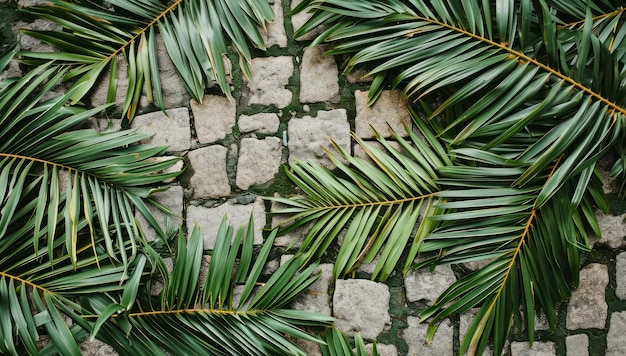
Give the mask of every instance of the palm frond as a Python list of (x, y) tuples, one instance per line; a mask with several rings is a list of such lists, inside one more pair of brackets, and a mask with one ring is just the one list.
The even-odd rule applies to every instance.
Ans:
[(242, 70), (249, 75), (248, 63), (251, 59), (250, 47), (265, 48), (259, 29), (264, 28), (265, 22), (273, 20), (273, 14), (267, 1), (259, 0), (238, 1), (178, 0), (171, 2), (156, 0), (129, 1), (119, 0), (109, 1), (115, 10), (108, 9), (90, 1), (77, 1), (51, 0), (49, 6), (35, 6), (24, 9), (28, 13), (58, 23), (63, 27), (63, 31), (39, 31), (25, 30), (25, 34), (42, 40), (56, 47), (60, 52), (20, 52), (23, 63), (38, 65), (51, 60), (57, 65), (67, 66), (71, 68), (63, 80), (75, 79), (71, 102), (78, 102), (88, 93), (108, 69), (108, 103), (113, 102), (117, 91), (118, 63), (122, 55), (127, 64), (129, 84), (122, 111), (130, 120), (134, 117), (138, 103), (144, 89), (150, 102), (154, 100), (162, 108), (162, 87), (158, 67), (156, 44), (157, 29), (161, 35), (168, 53), (189, 93), (196, 101), (201, 102), (205, 88), (215, 81), (226, 94), (231, 95), (223, 60), (227, 52), (227, 46), (231, 45), (239, 56)]
[[(178, 240), (178, 251), (171, 276), (163, 281), (164, 287), (156, 301), (139, 299), (134, 309), (124, 313), (112, 315), (110, 319), (103, 323), (95, 336), (111, 345), (122, 355), (139, 353), (161, 355), (165, 352), (180, 354), (249, 355), (263, 354), (282, 355), (305, 355), (284, 336), (286, 335), (320, 343), (320, 340), (302, 331), (300, 327), (329, 325), (333, 318), (311, 312), (290, 310), (285, 307), (316, 280), (313, 274), (316, 264), (303, 269), (303, 259), (296, 257), (284, 264), (264, 283), (259, 277), (269, 254), (276, 232), (270, 234), (257, 256), (253, 259), (253, 234), (252, 219), (246, 229), (240, 228), (236, 233), (223, 219), (219, 229), (216, 246), (212, 252), (207, 274), (204, 279), (200, 278), (200, 267), (203, 259), (202, 236), (198, 227), (194, 228), (187, 242), (181, 231)], [(101, 298), (88, 298), (88, 309), (100, 316), (109, 304)]]
[(368, 353), (364, 340), (358, 332), (354, 337), (354, 349), (344, 333), (336, 328), (330, 328), (321, 336), (325, 344), (320, 345), (320, 350), (323, 356), (341, 356), (345, 355), (366, 356), (379, 356), (375, 343), (374, 342), (371, 353)]

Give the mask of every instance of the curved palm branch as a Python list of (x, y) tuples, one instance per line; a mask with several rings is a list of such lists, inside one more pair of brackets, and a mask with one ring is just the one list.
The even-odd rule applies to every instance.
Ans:
[(272, 232), (254, 260), (253, 255), (253, 232), (252, 219), (245, 231), (241, 228), (236, 232), (223, 220), (218, 232), (216, 245), (211, 254), (211, 259), (206, 276), (202, 280), (200, 272), (203, 257), (201, 232), (196, 226), (187, 242), (181, 231), (178, 240), (178, 251), (171, 276), (163, 281), (164, 286), (156, 301), (139, 298), (133, 309), (123, 314), (107, 314), (108, 301), (101, 298), (90, 298), (84, 305), (95, 314), (104, 315), (91, 330), (93, 335), (113, 346), (121, 355), (140, 354), (164, 355), (168, 352), (176, 354), (253, 355), (305, 355), (284, 336), (287, 335), (320, 343), (322, 342), (299, 329), (305, 326), (324, 326), (332, 322), (333, 318), (316, 313), (286, 309), (289, 304), (318, 278), (312, 275), (315, 264), (302, 270), (303, 260), (296, 257), (284, 264), (265, 282), (260, 281), (260, 275), (269, 254), (276, 232)]
[(33, 52), (20, 52), (22, 61), (29, 64), (39, 64), (51, 60), (58, 64), (72, 67), (63, 80), (75, 78), (75, 89), (70, 97), (72, 102), (78, 102), (89, 92), (105, 71), (109, 70), (108, 104), (114, 101), (117, 88), (119, 55), (123, 56), (128, 65), (129, 84), (122, 111), (129, 119), (133, 119), (143, 88), (150, 102), (154, 100), (163, 109), (161, 84), (157, 62), (156, 33), (158, 28), (166, 48), (187, 90), (196, 101), (201, 102), (205, 88), (216, 81), (225, 94), (231, 95), (223, 60), (230, 43), (239, 56), (242, 70), (249, 75), (248, 63), (251, 59), (250, 46), (265, 49), (258, 27), (265, 27), (265, 22), (273, 20), (273, 14), (267, 1), (259, 0), (234, 1), (220, 0), (178, 0), (171, 2), (159, 0), (147, 0), (135, 1), (117, 0), (109, 1), (116, 11), (104, 8), (92, 1), (75, 1), (51, 0), (49, 6), (37, 6), (24, 9), (29, 13), (55, 22), (63, 26), (63, 31), (23, 31), (28, 35), (38, 38), (58, 48), (60, 52), (45, 53)]
[[(37, 252), (39, 241), (47, 241), (49, 256), (53, 256), (53, 245), (59, 235), (65, 236), (65, 248), (74, 264), (78, 263), (78, 247), (83, 244), (78, 239), (91, 238), (94, 254), (98, 236), (103, 236), (110, 257), (127, 265), (136, 253), (136, 242), (140, 237), (139, 226), (135, 220), (134, 209), (140, 212), (160, 234), (165, 236), (147, 207), (146, 199), (164, 179), (175, 177), (178, 173), (158, 173), (176, 163), (176, 158), (159, 163), (148, 159), (165, 152), (166, 147), (154, 147), (135, 144), (146, 137), (130, 131), (100, 133), (93, 130), (75, 130), (77, 126), (102, 108), (88, 109), (64, 106), (72, 93), (42, 101), (42, 97), (66, 72), (50, 65), (45, 65), (35, 69), (22, 78), (4, 81), (7, 85), (0, 89), (0, 202), (0, 240), (18, 241), (32, 239)], [(124, 246), (128, 240), (132, 245), (129, 256)], [(87, 237), (81, 234), (88, 230)]]
[(335, 328), (328, 328), (322, 336), (322, 338), (326, 344), (320, 345), (320, 351), (323, 356), (342, 356), (346, 355), (367, 356), (378, 356), (379, 354), (376, 347), (376, 343), (374, 343), (370, 354), (368, 352), (364, 341), (359, 333), (355, 334), (354, 339), (354, 349), (343, 332)]
[[(591, 209), (595, 205), (606, 209), (606, 202), (595, 172), (595, 163), (622, 135), (626, 114), (626, 85), (622, 52), (626, 25), (622, 22), (602, 23), (621, 15), (621, 9), (611, 1), (596, 1), (593, 6), (561, 1), (523, 1), (515, 6), (506, 6), (506, 2), (424, 1), (307, 1), (315, 13), (300, 32), (305, 33), (322, 22), (331, 26), (313, 42), (329, 42), (333, 47), (329, 54), (348, 55), (344, 70), (364, 66), (374, 79), (370, 92), (370, 102), (374, 101), (386, 86), (401, 88), (407, 96), (417, 101), (434, 92), (444, 94), (444, 100), (428, 116), (430, 136), (440, 139), (452, 163), (436, 167), (436, 187), (431, 194), (436, 200), (425, 213), (431, 226), (418, 250), (438, 254), (420, 265), (483, 260), (492, 260), (487, 266), (454, 284), (422, 315), (424, 319), (432, 317), (431, 337), (438, 322), (449, 315), (477, 306), (481, 308), (462, 344), (461, 352), (481, 353), (490, 337), (494, 339), (494, 350), (500, 354), (512, 319), (521, 330), (524, 323), (532, 338), (534, 311), (545, 312), (553, 328), (556, 321), (555, 304), (569, 295), (570, 286), (577, 283), (579, 249), (586, 247), (586, 228), (597, 226)], [(336, 220), (350, 231), (358, 219)], [(326, 190), (327, 200), (347, 194)], [(576, 19), (583, 15), (585, 21), (567, 25), (563, 19)], [(398, 225), (390, 235), (401, 235), (406, 227)], [(302, 206), (301, 217), (316, 211)], [(392, 165), (382, 164), (383, 169), (392, 170)], [(362, 199), (352, 204), (366, 204), (367, 200)], [(326, 232), (315, 232), (323, 240)]]

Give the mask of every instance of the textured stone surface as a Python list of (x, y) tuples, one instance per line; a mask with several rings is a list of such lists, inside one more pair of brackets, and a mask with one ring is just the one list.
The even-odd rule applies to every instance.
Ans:
[[(377, 351), (380, 356), (398, 356), (398, 352), (396, 346), (377, 343), (376, 346)], [(372, 355), (373, 349), (373, 344), (368, 344), (367, 343), (366, 348), (368, 355)]]
[(403, 136), (407, 135), (403, 125), (411, 126), (411, 119), (404, 103), (398, 91), (383, 91), (377, 101), (371, 106), (367, 106), (367, 91), (361, 91), (357, 90), (355, 93), (356, 113), (355, 124), (355, 131), (358, 136), (365, 139), (376, 137), (370, 128), (370, 124), (382, 137), (391, 137), (391, 132), (390, 127)]
[(604, 214), (600, 211), (596, 211), (596, 218), (597, 218), (601, 233), (601, 238), (592, 242), (592, 247), (596, 244), (607, 245), (611, 248), (615, 248), (626, 247), (625, 239), (626, 235), (626, 224), (624, 221), (626, 214), (615, 216), (608, 214)]
[(511, 356), (551, 356), (556, 355), (556, 345), (552, 342), (540, 342), (534, 341), (532, 348), (530, 346), (528, 342), (511, 342)]
[[(306, 10), (301, 12), (293, 14), (291, 18), (294, 31), (298, 30), (312, 15)], [(303, 36), (296, 38), (298, 40), (309, 40), (313, 39), (317, 35), (321, 33), (326, 27), (325, 26), (321, 26)], [(303, 1), (301, 0), (291, 0), (291, 8), (292, 10)]]
[[(183, 191), (182, 187), (173, 185), (166, 191), (154, 193), (151, 198), (161, 205), (167, 208), (173, 212), (175, 216), (164, 214), (160, 209), (148, 204), (148, 208), (161, 228), (164, 229), (169, 225), (177, 231), (182, 222), (184, 203)], [(152, 241), (158, 237), (156, 231), (152, 228), (139, 211), (136, 211), (135, 215), (138, 221), (140, 226), (148, 241)]]
[(17, 61), (11, 61), (7, 66), (4, 71), (0, 72), (0, 81), (1, 81), (8, 78), (15, 78), (22, 77), (22, 72)]
[(135, 117), (132, 123), (132, 127), (137, 128), (137, 132), (151, 135), (151, 137), (142, 142), (154, 145), (165, 145), (169, 146), (168, 151), (184, 151), (190, 148), (191, 137), (188, 108), (182, 108), (170, 109), (166, 110), (167, 115), (160, 111), (153, 112)]
[(274, 20), (266, 25), (266, 31), (260, 31), (265, 44), (268, 48), (274, 45), (278, 45), (280, 47), (286, 47), (288, 41), (284, 25), (283, 11), (281, 1), (275, 0), (277, 1), (270, 2), (274, 16)]
[(607, 336), (607, 343), (606, 356), (621, 356), (626, 355), (626, 311), (619, 312), (613, 312), (611, 315), (610, 324)]
[[(179, 172), (183, 169), (184, 165), (184, 161), (182, 159), (178, 159), (173, 165), (164, 170), (158, 172), (161, 173), (168, 173)], [(156, 162), (161, 162), (173, 159), (176, 159), (180, 157), (174, 156), (160, 156), (158, 157), (153, 157), (149, 159), (149, 161)], [(164, 182), (169, 183), (178, 178), (176, 177), (177, 178), (173, 178), (165, 179)]]
[(304, 294), (299, 297), (293, 302), (292, 307), (299, 310), (305, 310), (318, 312), (327, 315), (331, 315), (330, 300), (328, 293), (329, 286), (331, 282), (333, 269), (333, 264), (321, 264), (316, 268), (315, 273), (320, 273), (319, 278), (306, 290)]
[(336, 326), (350, 336), (360, 331), (363, 338), (368, 339), (374, 339), (383, 331), (390, 326), (391, 320), (388, 310), (390, 297), (389, 289), (387, 285), (366, 280), (358, 279), (349, 279), (347, 280), (337, 280), (333, 300), (333, 314)]
[(327, 101), (332, 102), (337, 102), (339, 98), (338, 71), (337, 66), (333, 57), (324, 54), (328, 48), (323, 46), (307, 47), (303, 55), (300, 72), (300, 90), (299, 99), (301, 103), (311, 103)]
[(239, 117), (238, 124), (239, 131), (243, 133), (255, 132), (262, 133), (273, 133), (277, 132), (279, 127), (280, 121), (278, 115), (275, 113), (258, 113), (260, 114), (248, 115), (242, 115)]
[(254, 227), (254, 244), (263, 244), (262, 230), (265, 224), (265, 209), (264, 204), (261, 198), (257, 198), (252, 204), (234, 204), (232, 200), (213, 208), (208, 208), (200, 206), (189, 206), (187, 209), (187, 221), (188, 237), (191, 232), (195, 223), (199, 225), (203, 234), (204, 244), (204, 249), (212, 249), (215, 245), (217, 233), (222, 219), (226, 216), (229, 224), (235, 228), (235, 232), (240, 227), (247, 225), (251, 214), (253, 215)]
[(112, 347), (97, 339), (92, 340), (94, 341), (87, 340), (79, 344), (80, 351), (82, 356), (113, 356), (118, 354)]
[[(306, 235), (307, 231), (304, 227), (301, 227), (288, 233), (277, 236), (274, 242), (275, 246), (283, 247), (288, 249), (291, 248), (299, 248), (303, 240)], [(277, 227), (289, 220), (290, 218), (288, 214), (272, 214), (272, 227)], [(284, 208), (286, 208), (286, 206), (275, 201), (272, 201), (271, 211), (274, 212)], [(276, 193), (275, 196), (279, 196)]]
[(577, 334), (575, 335), (571, 335), (566, 337), (566, 348), (567, 356), (589, 356), (589, 340), (587, 334)]
[(226, 135), (231, 133), (236, 121), (236, 104), (234, 100), (231, 100), (224, 96), (212, 95), (205, 95), (201, 104), (192, 99), (190, 104), (194, 117), (194, 124), (197, 136), (200, 143), (210, 143), (224, 139)]
[(408, 345), (409, 350), (407, 355), (432, 356), (449, 356), (453, 355), (453, 338), (454, 328), (448, 319), (441, 322), (430, 345), (425, 342), (428, 323), (419, 323), (419, 318), (410, 316), (407, 319), (408, 328), (402, 330), (402, 336)]
[(293, 75), (293, 62), (291, 57), (284, 56), (280, 57), (254, 58), (250, 66), (252, 78), (246, 81), (249, 92), (248, 95), (248, 104), (252, 104), (275, 105), (280, 108), (283, 108), (290, 104), (292, 99), (292, 92), (286, 88), (290, 77)]
[(605, 289), (608, 283), (608, 271), (606, 265), (594, 263), (586, 266), (581, 270), (579, 287), (573, 291), (568, 306), (567, 328), (571, 330), (582, 328), (604, 328), (607, 315), (607, 304), (605, 300)]
[(305, 116), (302, 118), (293, 118), (289, 121), (288, 128), (289, 145), (290, 152), (289, 163), (296, 162), (296, 159), (305, 161), (310, 160), (314, 160), (326, 167), (332, 168), (334, 166), (330, 160), (325, 155), (322, 147), (330, 148), (331, 144), (328, 138), (331, 138), (347, 151), (350, 149), (350, 129), (345, 108), (327, 111), (317, 111), (317, 117)]
[[(56, 48), (36, 38), (22, 34), (19, 38), (20, 51), (47, 52), (57, 52)], [(52, 21), (41, 18), (37, 18), (32, 22), (17, 22), (14, 27), (15, 30), (20, 29), (38, 30), (47, 31), (61, 31), (63, 27)], [(43, 3), (47, 3), (48, 1), (37, 0), (29, 1), (20, 0), (18, 3), (18, 7), (39, 5), (35, 2)], [(27, 5), (23, 3), (27, 2), (32, 3)], [(16, 34), (20, 32), (16, 32)]]
[(616, 256), (616, 286), (615, 293), (618, 298), (622, 300), (626, 300), (626, 252), (622, 252)]
[(412, 271), (406, 274), (405, 279), (406, 299), (411, 302), (422, 301), (428, 304), (430, 304), (449, 286), (457, 280), (454, 273), (450, 267), (446, 265), (437, 266), (433, 272), (428, 269), (423, 269), (416, 271)]
[(279, 170), (281, 161), (282, 151), (281, 139), (274, 137), (268, 137), (261, 140), (253, 138), (242, 138), (237, 167), (236, 183), (239, 188), (243, 189), (247, 189), (251, 186), (257, 185), (269, 182)]
[(193, 188), (193, 198), (209, 198), (220, 197), (229, 195), (231, 191), (226, 170), (226, 158), (228, 149), (219, 145), (213, 145), (191, 151), (188, 154), (190, 164), (193, 170), (193, 174), (190, 179), (190, 184)]

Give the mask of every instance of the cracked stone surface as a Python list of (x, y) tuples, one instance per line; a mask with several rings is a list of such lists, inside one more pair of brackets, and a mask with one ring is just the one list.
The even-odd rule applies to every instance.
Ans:
[(189, 150), (191, 141), (191, 135), (188, 108), (182, 108), (170, 109), (166, 110), (166, 114), (160, 111), (137, 116), (132, 122), (132, 126), (137, 129), (137, 133), (143, 133), (151, 135), (151, 137), (141, 142), (159, 146), (169, 146), (168, 152), (173, 152)]
[(368, 92), (356, 90), (355, 93), (356, 113), (355, 124), (355, 131), (356, 135), (364, 139), (374, 138), (375, 136), (370, 126), (374, 128), (382, 136), (386, 138), (391, 136), (391, 132), (390, 127), (402, 136), (406, 136), (405, 124), (411, 127), (411, 119), (408, 112), (398, 91), (383, 91), (377, 101), (371, 106), (367, 106), (367, 98)]
[(210, 198), (221, 197), (229, 195), (231, 191), (226, 170), (226, 160), (228, 149), (220, 145), (213, 145), (193, 150), (188, 153), (188, 158), (191, 166), (194, 172), (190, 179), (190, 185), (194, 187), (193, 194), (193, 198)]
[(433, 339), (430, 344), (426, 344), (425, 340), (428, 324), (426, 323), (419, 323), (419, 317), (409, 316), (407, 320), (408, 327), (402, 331), (402, 336), (409, 348), (408, 355), (433, 356), (453, 356), (453, 350), (452, 341), (454, 330), (453, 326), (448, 319), (441, 322)]
[(253, 216), (254, 228), (254, 244), (259, 245), (263, 243), (262, 230), (265, 225), (265, 209), (264, 204), (261, 198), (257, 198), (254, 203), (248, 204), (236, 204), (230, 201), (216, 207), (210, 208), (190, 205), (187, 209), (187, 221), (188, 237), (191, 232), (195, 223), (199, 225), (203, 234), (204, 244), (204, 249), (211, 249), (215, 246), (217, 231), (225, 215), (229, 224), (235, 228), (235, 232), (240, 227), (247, 226), (251, 215)]
[(198, 139), (200, 143), (212, 143), (218, 140), (224, 139), (227, 135), (231, 133), (236, 121), (236, 102), (224, 96), (214, 95), (205, 95), (201, 104), (192, 99), (190, 104), (194, 117), (194, 125)]
[(250, 66), (252, 80), (245, 80), (249, 91), (248, 104), (252, 104), (275, 105), (279, 108), (283, 108), (290, 104), (292, 99), (292, 92), (286, 88), (290, 78), (293, 74), (294, 69), (292, 57), (284, 56), (279, 57), (254, 58)]
[(605, 300), (605, 290), (608, 284), (608, 270), (606, 265), (594, 263), (586, 266), (580, 271), (580, 278), (579, 287), (573, 291), (568, 306), (567, 329), (574, 330), (580, 328), (604, 328), (607, 315), (608, 306)]
[(329, 102), (338, 102), (339, 98), (338, 71), (337, 66), (333, 57), (324, 54), (329, 47), (319, 46), (307, 47), (304, 52), (301, 65), (300, 76), (301, 85), (299, 99), (301, 103), (311, 103), (328, 101)]
[(347, 280), (337, 280), (333, 300), (333, 315), (336, 326), (350, 336), (352, 336), (359, 331), (364, 339), (374, 339), (391, 325), (391, 321), (388, 309), (390, 297), (389, 287), (384, 284), (361, 279), (349, 279)]
[(238, 187), (245, 190), (252, 186), (263, 184), (271, 181), (279, 170), (282, 154), (282, 150), (281, 139), (274, 137), (266, 137), (265, 139), (247, 138), (242, 139), (237, 167), (236, 183)]

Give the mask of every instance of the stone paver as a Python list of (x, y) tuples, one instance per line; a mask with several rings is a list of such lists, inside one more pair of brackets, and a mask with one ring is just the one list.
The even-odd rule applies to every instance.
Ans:
[(540, 342), (536, 341), (531, 348), (528, 342), (511, 342), (511, 356), (556, 356), (556, 345), (552, 342)]
[(390, 326), (391, 321), (388, 309), (389, 306), (390, 294), (388, 286), (384, 284), (362, 279), (350, 279), (346, 280), (337, 280), (333, 300), (333, 314), (336, 326), (350, 336), (360, 332), (363, 339), (375, 339), (382, 332)]
[(224, 139), (226, 135), (231, 133), (236, 121), (236, 102), (224, 96), (212, 95), (207, 95), (203, 98), (202, 103), (198, 103), (193, 99), (190, 104), (194, 117), (194, 125), (198, 139), (201, 144), (208, 143), (212, 143), (218, 140)]
[(445, 265), (435, 267), (433, 273), (428, 269), (424, 269), (407, 273), (405, 277), (405, 287), (407, 300), (411, 302), (422, 301), (428, 304), (432, 304), (436, 298), (452, 284), (457, 280), (454, 273), (450, 267)]
[(279, 57), (254, 58), (250, 66), (251, 74), (251, 80), (246, 81), (249, 91), (248, 104), (276, 105), (279, 108), (283, 108), (290, 104), (293, 96), (291, 91), (287, 87), (289, 79), (293, 74), (294, 69), (292, 57), (283, 56)]
[(333, 264), (320, 264), (314, 273), (320, 273), (319, 278), (308, 288), (304, 294), (299, 297), (293, 302), (292, 307), (299, 310), (305, 310), (318, 312), (327, 315), (331, 315), (332, 313), (330, 306), (330, 298), (328, 293), (329, 285), (331, 284), (333, 268)]
[(402, 136), (406, 136), (404, 125), (411, 126), (411, 119), (398, 91), (383, 91), (377, 101), (371, 106), (367, 106), (367, 100), (368, 92), (356, 90), (355, 93), (356, 113), (355, 124), (355, 132), (357, 136), (366, 139), (376, 137), (370, 126), (374, 128), (382, 137), (391, 137), (391, 132), (390, 127)]
[(619, 312), (614, 312), (611, 314), (610, 325), (607, 336), (607, 343), (606, 356), (621, 356), (626, 355), (626, 311)]
[(203, 234), (204, 244), (204, 249), (212, 249), (215, 245), (217, 233), (222, 219), (226, 216), (229, 224), (235, 228), (235, 232), (239, 227), (248, 225), (251, 213), (253, 215), (254, 229), (254, 244), (263, 244), (262, 230), (265, 224), (265, 209), (264, 204), (261, 198), (257, 198), (254, 203), (245, 205), (239, 204), (235, 204), (230, 201), (213, 208), (208, 208), (200, 206), (189, 206), (187, 209), (187, 221), (188, 237), (191, 232), (195, 223), (199, 225)]
[(328, 111), (317, 111), (317, 117), (305, 116), (302, 118), (293, 118), (289, 121), (288, 128), (288, 137), (289, 141), (288, 145), (290, 152), (289, 162), (315, 160), (325, 167), (331, 168), (335, 167), (332, 163), (326, 156), (322, 147), (331, 148), (330, 137), (348, 152), (350, 149), (350, 127), (347, 118), (347, 114), (345, 109), (337, 109)]
[(587, 334), (577, 334), (575, 335), (571, 335), (566, 337), (566, 346), (567, 356), (589, 356), (589, 340)]
[[(394, 345), (390, 345), (378, 343), (377, 342), (376, 347), (377, 351), (380, 356), (398, 356), (398, 352), (396, 346)], [(368, 355), (372, 355), (373, 349), (373, 344), (366, 344), (366, 350), (368, 353)]]
[(323, 55), (328, 48), (323, 46), (307, 47), (303, 55), (300, 73), (300, 94), (299, 99), (301, 103), (330, 102), (337, 102), (339, 98), (338, 71), (337, 66), (333, 57)]
[(137, 128), (137, 132), (151, 135), (151, 137), (144, 140), (143, 142), (159, 146), (169, 146), (168, 151), (173, 152), (189, 150), (191, 141), (191, 135), (188, 108), (182, 108), (170, 109), (166, 110), (166, 114), (160, 111), (157, 111), (135, 117), (132, 123), (132, 127)]
[(240, 116), (237, 124), (240, 132), (245, 133), (253, 132), (264, 133), (275, 133), (279, 130), (280, 119), (276, 113), (258, 113), (260, 114), (248, 115), (242, 115)]
[(231, 190), (226, 169), (226, 160), (228, 148), (218, 145), (213, 145), (191, 151), (188, 154), (190, 165), (193, 170), (193, 174), (190, 179), (190, 184), (193, 188), (193, 197), (197, 199), (200, 198), (210, 198), (221, 197), (229, 195)]
[(449, 356), (453, 355), (453, 339), (454, 329), (450, 321), (446, 319), (440, 324), (434, 337), (431, 343), (427, 344), (425, 341), (428, 324), (427, 322), (419, 323), (419, 318), (410, 316), (407, 319), (408, 328), (402, 330), (402, 336), (408, 345), (408, 355), (415, 356)]
[(604, 328), (607, 315), (607, 304), (604, 297), (606, 288), (608, 284), (608, 270), (606, 265), (594, 263), (586, 266), (581, 270), (579, 287), (573, 291), (568, 306), (568, 315), (566, 324), (568, 329), (573, 330), (581, 328)]
[[(294, 31), (299, 29), (311, 16), (311, 12), (310, 14), (307, 10), (300, 12), (291, 16), (292, 23)], [(310, 40), (315, 38), (319, 34), (327, 27), (321, 26), (303, 36), (297, 38), (297, 40)], [(291, 0), (291, 8), (292, 10), (303, 1), (301, 0)]]
[(281, 139), (274, 137), (268, 137), (261, 140), (253, 138), (246, 138), (242, 139), (239, 154), (239, 158), (237, 168), (236, 183), (238, 187), (245, 190), (252, 186), (266, 183), (272, 180), (275, 174), (278, 173), (281, 161), (282, 151)]
[(262, 37), (265, 44), (268, 48), (274, 45), (278, 45), (280, 47), (286, 47), (288, 40), (285, 29), (284, 24), (283, 11), (281, 1), (271, 1), (270, 3), (275, 17), (273, 21), (267, 24), (266, 25), (266, 32), (262, 31), (261, 32)]
[(616, 286), (615, 293), (617, 297), (621, 300), (626, 300), (626, 252), (622, 252), (616, 256)]
[(615, 248), (626, 247), (625, 239), (626, 235), (626, 224), (624, 221), (626, 214), (618, 216), (607, 214), (603, 214), (597, 210), (596, 215), (601, 233), (601, 239), (590, 241), (592, 247), (596, 244), (607, 245), (611, 248)]
[[(154, 193), (151, 197), (153, 199), (159, 204), (170, 210), (175, 214), (174, 216), (166, 214), (156, 207), (148, 204), (148, 208), (161, 228), (165, 231), (169, 224), (176, 232), (179, 226), (181, 226), (183, 221), (182, 219), (183, 215), (184, 203), (183, 190), (182, 186), (172, 185), (168, 190), (161, 192)], [(146, 238), (149, 242), (155, 239), (159, 236), (139, 211), (136, 211), (135, 215)]]

